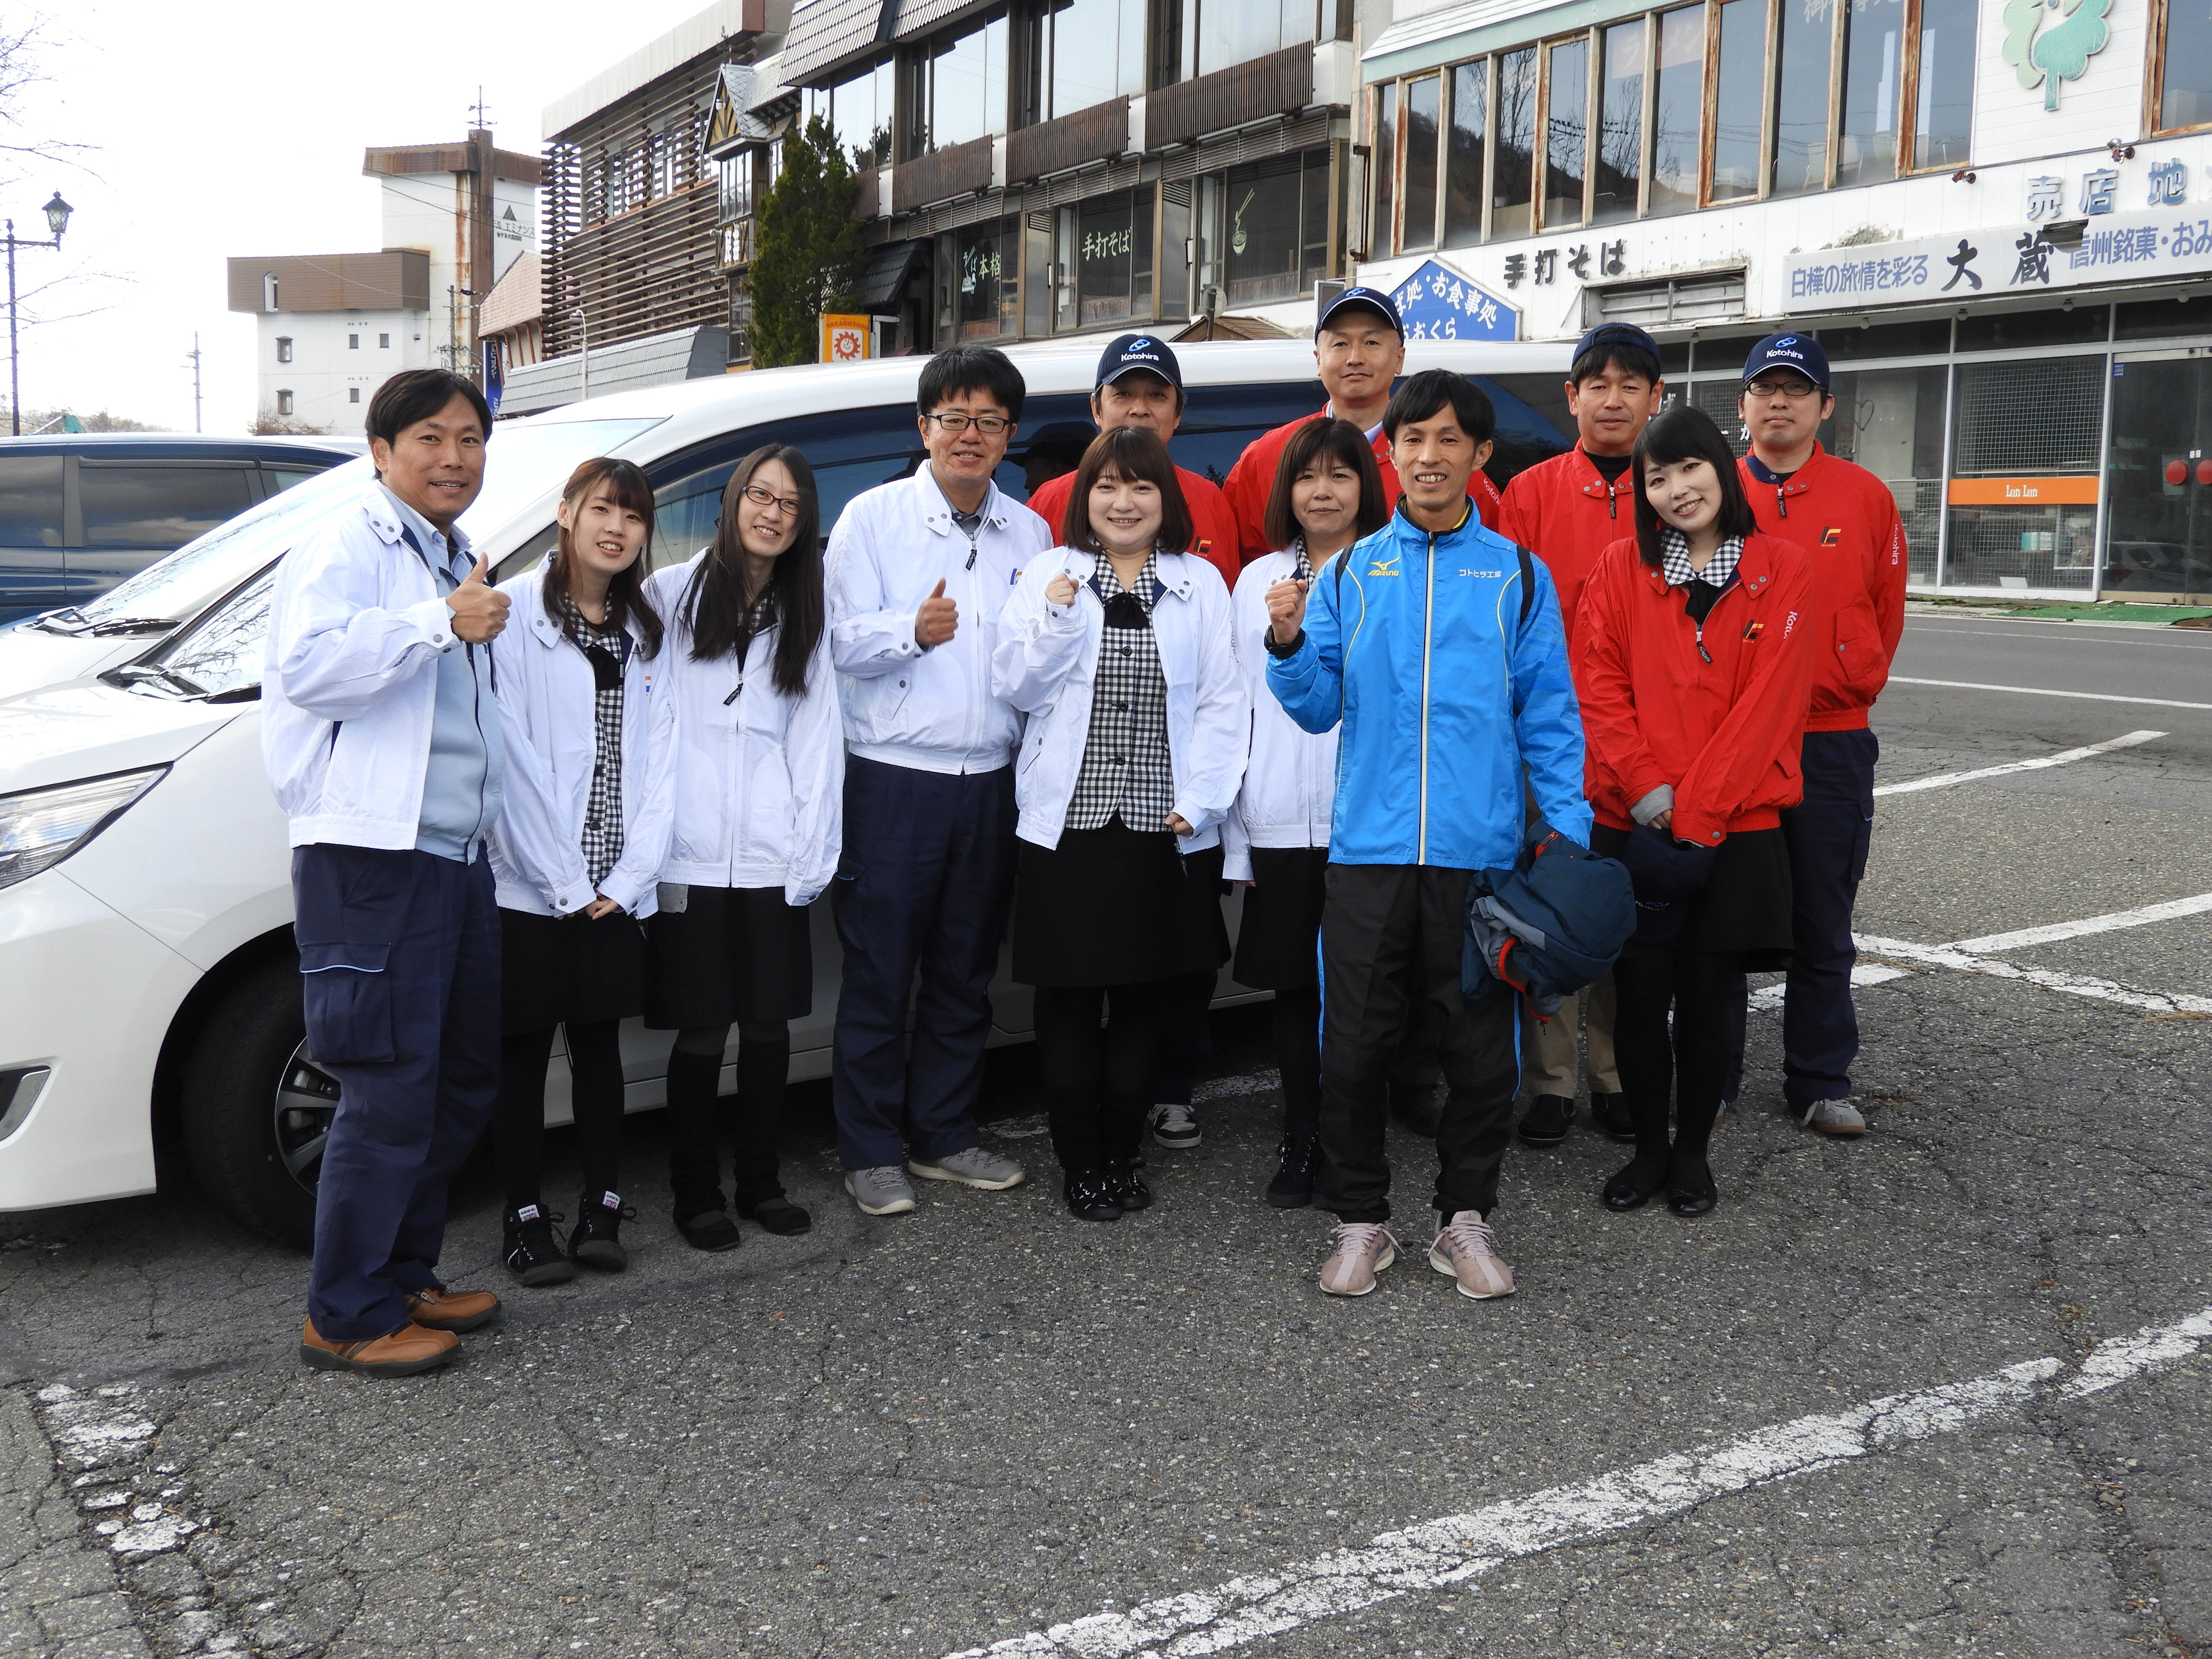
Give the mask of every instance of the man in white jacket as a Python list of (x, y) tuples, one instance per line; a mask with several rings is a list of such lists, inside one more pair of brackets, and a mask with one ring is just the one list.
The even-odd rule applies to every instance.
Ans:
[[(1025, 1179), (1021, 1165), (981, 1149), (973, 1113), (992, 1019), (988, 994), (1011, 902), (1016, 849), (1013, 757), (1021, 717), (991, 690), (998, 618), (1024, 564), (1053, 544), (1042, 520), (1000, 493), (993, 479), (1020, 416), (1025, 386), (1012, 362), (994, 349), (956, 348), (933, 357), (919, 378), (918, 422), (927, 459), (913, 476), (861, 494), (846, 507), (828, 542), (828, 606), (848, 739), (842, 859), (831, 890), (844, 960), (833, 1059), (833, 1099), (847, 1188), (864, 1212), (884, 1216), (915, 1207), (908, 1174), (994, 1191)], [(909, 1056), (906, 1019), (910, 1000), (915, 1012)]]
[(315, 1060), (340, 1082), (340, 1101), (323, 1154), (302, 1360), (314, 1368), (381, 1376), (409, 1375), (447, 1364), (464, 1332), (495, 1318), (500, 1304), (490, 1292), (449, 1292), (436, 1278), (449, 1176), (479, 1135), (495, 1098), (499, 1066), (499, 927), (486, 837), (499, 813), (506, 759), (494, 689), (493, 645), (509, 607), (454, 524), (480, 491), (490, 412), (470, 381), (444, 370), (395, 374), (374, 394), (364, 423), (378, 477), (356, 508), (289, 553), (280, 566), (270, 611), (262, 726), (264, 763), (288, 820), (307, 1039)]

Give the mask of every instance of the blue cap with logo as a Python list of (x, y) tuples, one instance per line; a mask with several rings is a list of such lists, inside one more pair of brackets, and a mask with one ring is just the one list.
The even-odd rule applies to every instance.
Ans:
[(1182, 387), (1179, 363), (1170, 346), (1155, 336), (1127, 333), (1109, 342), (1100, 359), (1095, 385), (1101, 387), (1113, 383), (1127, 374), (1141, 370), (1157, 374), (1180, 391)]
[(1747, 385), (1771, 370), (1792, 370), (1826, 392), (1832, 379), (1829, 362), (1822, 347), (1811, 336), (1792, 333), (1771, 336), (1759, 342), (1752, 349), (1744, 366), (1742, 379)]
[(1322, 301), (1316, 319), (1316, 330), (1328, 327), (1333, 316), (1347, 307), (1363, 306), (1379, 312), (1395, 331), (1403, 337), (1405, 331), (1401, 318), (1391, 298), (1381, 290), (1364, 286), (1353, 286), (1344, 289)]

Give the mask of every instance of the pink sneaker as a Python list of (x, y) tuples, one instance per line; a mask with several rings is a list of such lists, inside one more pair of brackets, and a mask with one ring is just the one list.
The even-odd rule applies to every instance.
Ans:
[(1375, 1289), (1376, 1275), (1396, 1260), (1396, 1242), (1386, 1224), (1344, 1223), (1334, 1230), (1333, 1250), (1320, 1268), (1319, 1285), (1324, 1291), (1335, 1296), (1363, 1296)]
[(1511, 1295), (1516, 1288), (1512, 1271), (1496, 1254), (1494, 1233), (1478, 1212), (1468, 1209), (1453, 1215), (1438, 1232), (1429, 1253), (1430, 1266), (1437, 1272), (1456, 1279), (1460, 1294), (1475, 1299), (1490, 1299)]

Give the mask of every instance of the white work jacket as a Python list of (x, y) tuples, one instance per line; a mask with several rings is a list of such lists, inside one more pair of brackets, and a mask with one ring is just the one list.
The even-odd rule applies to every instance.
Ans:
[(841, 851), (844, 744), (826, 630), (810, 663), (805, 693), (794, 698), (776, 689), (772, 671), (781, 627), (774, 624), (753, 638), (742, 668), (732, 653), (702, 662), (693, 657), (684, 600), (705, 551), (654, 574), (647, 591), (669, 626), (658, 695), (668, 696), (674, 708), (673, 823), (661, 882), (729, 888), (781, 888), (792, 906), (806, 906), (825, 889), (836, 871)]
[[(827, 554), (827, 593), (834, 660), (839, 674), (846, 735), (856, 757), (945, 775), (984, 773), (1008, 765), (1022, 733), (1020, 716), (993, 690), (992, 666), (1000, 614), (1024, 565), (1052, 546), (1053, 537), (1037, 515), (990, 487), (974, 544), (952, 520), (950, 505), (926, 462), (914, 476), (866, 491), (846, 506), (830, 537)], [(952, 639), (925, 651), (915, 640), (915, 613), (941, 579), (957, 609), (958, 627)]]
[(1242, 570), (1232, 598), (1234, 650), (1251, 712), (1248, 757), (1236, 806), (1223, 825), (1225, 880), (1251, 880), (1250, 848), (1325, 848), (1329, 844), (1339, 735), (1337, 727), (1319, 734), (1307, 732), (1291, 718), (1267, 685), (1266, 637), (1271, 626), (1265, 598), (1270, 586), (1292, 577), (1297, 562), (1291, 552), (1273, 552), (1256, 558)]
[[(503, 813), (489, 842), (499, 907), (539, 915), (568, 915), (590, 905), (596, 896), (580, 843), (597, 759), (596, 681), (592, 664), (544, 604), (542, 566), (500, 586), (512, 600), (497, 696), (507, 756)], [(653, 915), (672, 819), (673, 707), (658, 683), (668, 648), (649, 659), (640, 650), (641, 636), (634, 617), (627, 627), (632, 646), (624, 660), (620, 750), (623, 851), (598, 890), (635, 918)]]
[[(1097, 562), (1090, 553), (1055, 548), (1024, 569), (1000, 622), (993, 678), (997, 695), (1029, 715), (1016, 779), (1019, 837), (1048, 848), (1057, 847), (1088, 740), (1095, 673), (1103, 633), (1104, 606), (1089, 583)], [(1237, 798), (1244, 761), (1249, 710), (1230, 639), (1230, 595), (1217, 570), (1206, 561), (1185, 554), (1162, 553), (1156, 566), (1163, 589), (1151, 614), (1166, 684), (1174, 811), (1193, 827), (1178, 842), (1186, 854), (1218, 845), (1221, 824)], [(1047, 602), (1045, 586), (1064, 571), (1079, 583), (1074, 604), (1062, 608)]]
[[(289, 818), (289, 845), (338, 844), (389, 850), (411, 850), (416, 844), (434, 718), (440, 655), (467, 646), (453, 631), (452, 614), (423, 559), (403, 538), (401, 524), (380, 484), (366, 485), (357, 508), (319, 528), (279, 563), (270, 603), (262, 690), (261, 737), (265, 769), (278, 803)], [(506, 636), (477, 647), (494, 686)], [(456, 530), (453, 541), (465, 554), (467, 540)]]

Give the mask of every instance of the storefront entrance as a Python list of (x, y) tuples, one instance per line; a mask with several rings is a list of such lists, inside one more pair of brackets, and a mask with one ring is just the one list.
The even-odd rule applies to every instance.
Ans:
[(2107, 475), (2109, 501), (2103, 587), (2106, 592), (2212, 592), (2212, 350), (2198, 348), (2177, 351), (2118, 353), (2112, 367), (2111, 437)]

